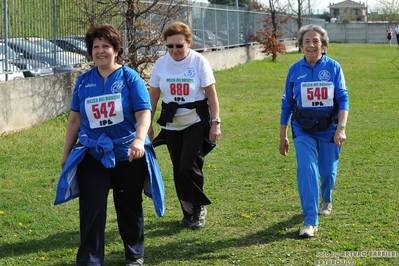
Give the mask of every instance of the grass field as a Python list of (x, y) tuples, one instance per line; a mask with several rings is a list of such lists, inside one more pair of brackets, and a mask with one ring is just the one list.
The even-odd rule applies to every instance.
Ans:
[[(165, 146), (157, 147), (157, 154), (166, 187), (166, 216), (157, 219), (150, 199), (144, 198), (146, 248), (145, 259), (146, 265), (319, 265), (330, 263), (342, 265), (399, 265), (398, 183), (399, 157), (399, 50), (384, 44), (338, 44), (332, 43), (327, 54), (342, 64), (349, 91), (351, 103), (347, 129), (347, 141), (343, 146), (331, 216), (320, 218), (319, 233), (312, 239), (299, 239), (298, 233), (303, 221), (295, 177), (295, 152), (292, 144), (289, 156), (283, 157), (278, 153), (280, 101), (288, 67), (303, 56), (297, 53), (280, 55), (274, 64), (269, 58), (215, 73), (221, 109), (222, 135), (215, 150), (207, 156), (204, 169), (206, 193), (213, 202), (208, 208), (207, 225), (201, 230), (195, 231), (179, 228), (178, 222), (182, 217), (172, 181), (171, 165)], [(67, 116), (62, 116), (36, 127), (0, 137), (0, 265), (73, 265), (79, 243), (78, 200), (57, 206), (53, 204), (60, 166)], [(106, 266), (124, 265), (122, 243), (117, 230), (115, 213), (110, 196), (106, 234)]]

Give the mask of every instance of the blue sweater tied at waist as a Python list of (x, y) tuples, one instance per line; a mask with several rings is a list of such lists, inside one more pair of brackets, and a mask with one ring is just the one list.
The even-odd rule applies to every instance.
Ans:
[[(54, 205), (62, 204), (79, 196), (79, 190), (77, 182), (77, 166), (83, 159), (87, 152), (94, 157), (102, 162), (105, 168), (115, 168), (116, 161), (124, 157), (124, 160), (127, 156), (126, 143), (131, 142), (135, 139), (135, 133), (128, 136), (113, 140), (104, 134), (97, 139), (90, 139), (84, 131), (78, 133), (79, 139), (79, 143), (74, 146), (66, 161), (59, 178)], [(155, 210), (159, 218), (162, 217), (165, 211), (164, 202), (164, 198), (165, 194), (163, 181), (159, 166), (156, 159), (155, 151), (147, 135), (145, 142), (145, 157), (148, 168), (148, 175), (145, 180), (144, 193), (153, 200)]]

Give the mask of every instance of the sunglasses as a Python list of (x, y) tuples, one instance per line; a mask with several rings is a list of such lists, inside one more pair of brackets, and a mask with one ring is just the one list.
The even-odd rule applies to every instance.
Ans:
[(175, 44), (177, 45), (170, 44), (166, 44), (165, 46), (170, 49), (173, 49), (175, 47), (179, 49), (183, 48), (184, 46), (184, 44)]

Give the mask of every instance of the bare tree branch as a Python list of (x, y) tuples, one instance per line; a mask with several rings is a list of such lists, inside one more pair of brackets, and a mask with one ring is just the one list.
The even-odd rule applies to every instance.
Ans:
[(162, 33), (170, 22), (177, 18), (183, 19), (188, 15), (184, 13), (183, 4), (187, 3), (183, 0), (174, 0), (164, 1), (156, 0), (151, 2), (136, 0), (111, 0), (107, 1), (101, 0), (74, 0), (74, 4), (79, 7), (84, 19), (80, 19), (81, 27), (86, 27), (103, 22), (108, 22), (118, 27), (121, 31), (125, 40), (124, 51), (124, 59), (125, 63), (137, 71), (143, 79), (147, 82), (149, 78), (149, 68), (155, 61), (160, 56), (166, 52), (163, 41)]

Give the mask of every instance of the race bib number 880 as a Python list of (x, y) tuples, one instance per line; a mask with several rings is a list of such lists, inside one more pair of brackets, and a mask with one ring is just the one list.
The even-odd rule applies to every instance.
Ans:
[(88, 98), (85, 101), (85, 108), (88, 119), (89, 120), (90, 128), (94, 129), (97, 128), (111, 126), (119, 123), (123, 121), (124, 119), (122, 107), (121, 94), (117, 93), (118, 94), (112, 94), (104, 95)]
[(303, 107), (324, 107), (333, 106), (334, 92), (334, 86), (332, 82), (302, 82), (301, 85), (301, 98)]
[(195, 100), (195, 80), (191, 78), (167, 78), (163, 84), (164, 84), (164, 88), (166, 88), (164, 92), (164, 98), (165, 102), (182, 102), (180, 103), (189, 102), (194, 102)]

